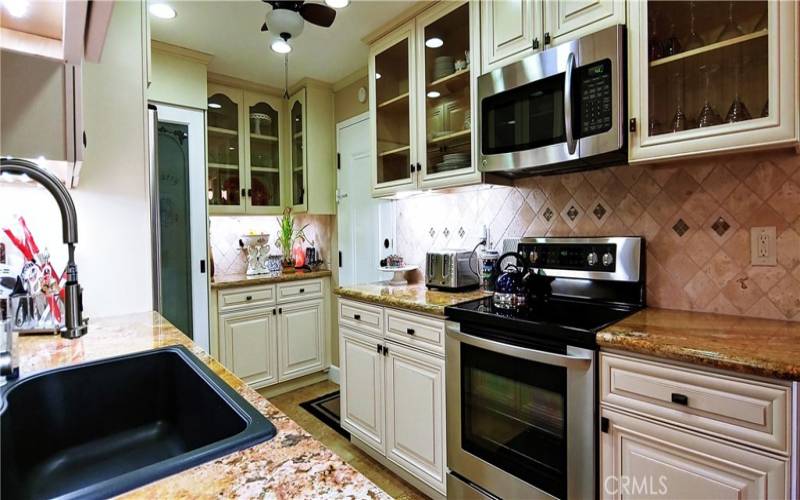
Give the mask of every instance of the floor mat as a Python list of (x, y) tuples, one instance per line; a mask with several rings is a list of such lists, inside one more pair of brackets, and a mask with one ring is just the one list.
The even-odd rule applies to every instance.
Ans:
[(340, 424), (340, 391), (334, 392), (300, 404), (301, 407), (346, 438), (350, 439), (350, 433), (342, 428)]

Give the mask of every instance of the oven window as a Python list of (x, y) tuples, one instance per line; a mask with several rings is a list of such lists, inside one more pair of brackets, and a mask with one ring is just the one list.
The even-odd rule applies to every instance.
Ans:
[(555, 496), (563, 498), (566, 494), (566, 369), (520, 359), (484, 350), (461, 343), (462, 389), (462, 446), (464, 450)]
[(533, 149), (554, 144), (566, 142), (564, 119), (564, 74), (560, 73), (483, 99), (481, 104), (482, 108), (482, 154), (498, 154)]

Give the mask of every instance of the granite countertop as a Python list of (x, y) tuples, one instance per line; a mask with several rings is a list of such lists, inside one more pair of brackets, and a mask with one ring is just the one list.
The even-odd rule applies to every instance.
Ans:
[(346, 298), (374, 303), (380, 305), (404, 309), (435, 315), (444, 316), (445, 307), (490, 296), (491, 292), (476, 290), (461, 292), (450, 292), (427, 289), (424, 284), (390, 285), (386, 281), (377, 283), (359, 284), (335, 289), (333, 293)]
[(328, 277), (332, 274), (330, 270), (323, 270), (313, 271), (299, 270), (292, 273), (270, 274), (266, 274), (251, 276), (244, 274), (234, 274), (215, 276), (211, 283), (211, 289), (222, 289), (246, 286), (264, 285), (269, 284), (284, 282), (317, 278)]
[(124, 494), (120, 498), (345, 498), (390, 498), (379, 488), (319, 442), (201, 349), (157, 313), (142, 313), (91, 321), (88, 335), (76, 340), (65, 340), (55, 336), (20, 337), (20, 370), (23, 377), (37, 371), (177, 344), (185, 345), (200, 359), (274, 424), (278, 432), (272, 440), (228, 455), (168, 477)]
[(597, 333), (597, 342), (601, 347), (619, 349), (754, 375), (790, 380), (800, 380), (800, 322), (794, 322), (652, 308), (647, 308)]

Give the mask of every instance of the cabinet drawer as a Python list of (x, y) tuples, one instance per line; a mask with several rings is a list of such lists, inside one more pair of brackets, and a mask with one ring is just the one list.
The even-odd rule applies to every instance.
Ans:
[(270, 305), (275, 303), (275, 286), (269, 286), (267, 287), (258, 287), (238, 288), (219, 292), (219, 302), (218, 306), (220, 311), (225, 311), (245, 305)]
[(750, 445), (788, 453), (791, 416), (790, 387), (754, 381), (623, 356), (601, 353), (601, 400), (604, 404), (616, 406), (690, 428), (711, 433)]
[(307, 298), (317, 298), (322, 296), (322, 280), (308, 280), (306, 281), (300, 281), (281, 283), (277, 285), (277, 303), (284, 303)]
[(383, 309), (380, 307), (352, 301), (344, 299), (339, 299), (338, 323), (345, 325), (362, 332), (381, 338), (383, 337)]
[(391, 309), (385, 309), (386, 334), (387, 338), (403, 343), (440, 353), (444, 353), (445, 324), (443, 320), (421, 316)]

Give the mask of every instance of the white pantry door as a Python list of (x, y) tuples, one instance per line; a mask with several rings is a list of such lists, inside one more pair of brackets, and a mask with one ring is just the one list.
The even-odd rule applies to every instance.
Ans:
[[(389, 278), (386, 274), (376, 270), (382, 257), (394, 252), (394, 224), (393, 205), (390, 201), (371, 198), (371, 147), (369, 123), (369, 117), (366, 113), (337, 124), (337, 149), (340, 156), (340, 168), (338, 172), (338, 189), (337, 193), (338, 211), (338, 238), (341, 261), (339, 272), (339, 285), (344, 286), (359, 283), (373, 282)], [(383, 245), (388, 239), (388, 249)]]

